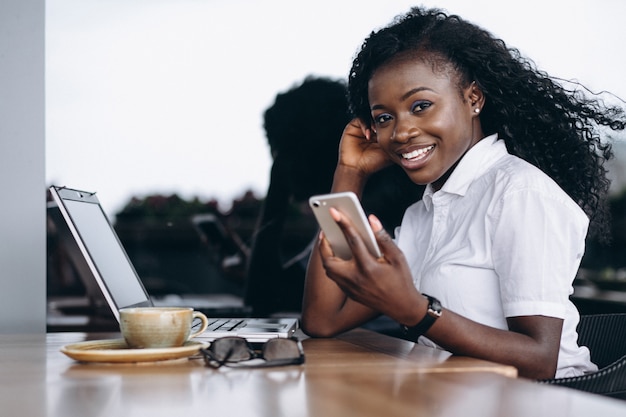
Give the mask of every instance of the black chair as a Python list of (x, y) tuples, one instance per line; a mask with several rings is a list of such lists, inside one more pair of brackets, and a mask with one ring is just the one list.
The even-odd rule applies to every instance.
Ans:
[(578, 326), (579, 345), (589, 347), (592, 361), (598, 366), (599, 370), (593, 373), (575, 377), (549, 379), (538, 381), (543, 383), (563, 386), (616, 398), (626, 399), (626, 313), (583, 315)]

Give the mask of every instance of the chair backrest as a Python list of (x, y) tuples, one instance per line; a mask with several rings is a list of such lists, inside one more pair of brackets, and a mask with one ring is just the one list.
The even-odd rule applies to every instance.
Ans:
[(615, 313), (612, 314), (583, 315), (578, 326), (578, 331), (579, 335), (578, 339), (579, 345), (588, 347), (590, 351), (592, 361), (601, 369), (626, 355), (626, 313)]

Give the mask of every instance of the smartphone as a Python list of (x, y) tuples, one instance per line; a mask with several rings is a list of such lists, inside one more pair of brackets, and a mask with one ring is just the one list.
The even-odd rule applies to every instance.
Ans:
[(359, 233), (363, 239), (370, 253), (377, 258), (382, 256), (373, 232), (360, 203), (354, 192), (342, 192), (322, 195), (318, 195), (310, 197), (309, 204), (319, 224), (330, 244), (335, 255), (343, 259), (348, 260), (352, 258), (352, 252), (342, 231), (330, 214), (329, 210), (332, 206), (337, 209), (350, 218)]

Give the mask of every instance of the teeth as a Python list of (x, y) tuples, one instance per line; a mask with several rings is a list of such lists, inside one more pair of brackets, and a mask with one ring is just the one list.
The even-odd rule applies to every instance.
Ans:
[(402, 157), (409, 160), (412, 159), (417, 159), (421, 157), (427, 153), (434, 148), (434, 145), (431, 145), (431, 146), (413, 151), (408, 153), (404, 153), (403, 152)]

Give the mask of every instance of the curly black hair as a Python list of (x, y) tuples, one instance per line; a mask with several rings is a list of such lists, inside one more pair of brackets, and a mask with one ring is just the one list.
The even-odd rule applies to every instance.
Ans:
[(432, 64), (434, 68), (455, 70), (460, 89), (475, 81), (486, 97), (485, 104), (481, 112), (481, 124), (486, 135), (497, 133), (505, 141), (508, 151), (536, 166), (552, 178), (583, 209), (590, 219), (590, 236), (601, 238), (608, 236), (609, 218), (606, 201), (610, 184), (604, 164), (613, 156), (610, 143), (601, 140), (605, 129), (620, 131), (626, 127), (626, 117), (622, 108), (605, 105), (602, 100), (589, 98), (578, 89), (567, 89), (554, 78), (536, 68), (534, 63), (487, 31), (455, 15), (449, 15), (439, 9), (427, 9), (415, 7), (405, 14), (396, 17), (390, 25), (370, 34), (355, 57), (349, 76), (348, 88), (351, 111), (368, 125), (372, 123), (368, 94), (368, 83), (377, 69), (389, 62), (400, 54), (414, 56)]

